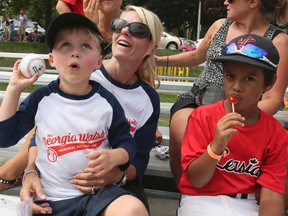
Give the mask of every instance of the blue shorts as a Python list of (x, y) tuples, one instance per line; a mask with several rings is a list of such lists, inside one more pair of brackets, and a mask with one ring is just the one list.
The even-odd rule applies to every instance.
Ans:
[[(53, 213), (51, 214), (45, 214), (48, 216), (96, 216), (101, 214), (109, 204), (118, 198), (123, 195), (134, 195), (126, 190), (125, 190), (117, 185), (110, 185), (100, 190), (94, 195), (83, 195), (75, 198), (64, 200), (51, 202), (47, 201), (52, 209)], [(36, 201), (37, 204), (42, 203), (37, 201)], [(34, 216), (38, 216), (38, 214), (33, 214)]]

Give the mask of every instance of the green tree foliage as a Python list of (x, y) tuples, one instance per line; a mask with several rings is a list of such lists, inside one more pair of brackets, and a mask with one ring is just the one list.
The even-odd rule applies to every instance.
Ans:
[[(48, 29), (47, 28), (53, 17), (54, 17), (58, 14), (56, 10), (56, 6), (57, 0), (30, 0), (31, 7), (27, 8), (27, 14), (28, 14), (30, 19), (37, 21), (46, 29)], [(15, 0), (18, 1), (20, 0)]]
[(9, 0), (1, 0), (0, 5), (0, 15), (3, 16), (8, 12), (6, 11), (5, 11), (9, 2)]
[[(171, 31), (173, 29), (177, 29), (180, 36), (184, 36), (183, 30), (188, 27), (190, 27), (195, 30), (193, 32), (194, 38), (196, 33), (198, 18), (198, 12), (199, 0), (167, 0), (163, 1), (155, 0), (123, 0), (123, 5), (132, 4), (140, 6), (144, 6), (148, 8), (154, 12), (159, 16), (163, 23), (167, 31)], [(201, 36), (203, 37), (206, 31), (213, 22), (222, 17), (226, 17), (226, 9), (222, 1), (216, 0), (201, 0), (202, 4), (201, 15), (201, 19), (202, 31)]]
[(39, 22), (40, 25), (46, 28), (50, 22), (53, 16), (55, 16), (57, 12), (56, 11), (55, 7), (57, 2), (57, 0), (28, 0), (30, 1), (24, 0), (2, 0), (0, 4), (0, 7), (1, 15), (5, 17), (9, 13), (14, 17), (18, 16), (20, 10), (23, 9), (28, 17), (28, 19)]
[(150, 0), (149, 3), (149, 7), (160, 17), (164, 24), (166, 29), (169, 31), (172, 29), (176, 28), (180, 31), (183, 26), (183, 25), (188, 26), (196, 26), (197, 22), (198, 5), (198, 1), (194, 0), (186, 1), (188, 0), (176, 0), (178, 1), (172, 0), (161, 1), (155, 0)]
[(205, 0), (203, 1), (202, 2), (202, 16), (201, 18), (203, 22), (208, 24), (209, 23), (211, 24), (218, 19), (226, 17), (227, 13), (226, 7), (224, 6), (223, 1), (211, 0)]
[[(194, 36), (195, 36), (197, 27), (198, 17), (198, 10), (199, 0), (167, 0), (163, 1), (157, 0), (123, 0), (123, 8), (129, 4), (146, 7), (156, 13), (162, 21), (167, 31), (170, 31), (176, 29), (179, 36), (184, 36), (184, 30), (188, 27), (192, 27)], [(6, 17), (8, 12), (16, 18), (19, 13), (20, 9), (24, 9), (29, 19), (37, 22), (46, 29), (52, 18), (57, 15), (56, 7), (57, 0), (1, 0), (0, 7), (1, 15)], [(226, 17), (226, 9), (222, 1), (216, 0), (202, 0), (202, 13), (201, 20), (202, 30), (201, 37), (203, 36), (211, 24), (220, 17)]]

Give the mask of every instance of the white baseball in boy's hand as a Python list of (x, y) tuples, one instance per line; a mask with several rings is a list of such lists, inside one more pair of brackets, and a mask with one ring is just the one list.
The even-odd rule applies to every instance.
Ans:
[(23, 57), (20, 63), (20, 69), (23, 75), (28, 78), (31, 78), (35, 73), (39, 73), (40, 76), (44, 73), (46, 68), (45, 63), (45, 62), (39, 55), (32, 53), (29, 54)]

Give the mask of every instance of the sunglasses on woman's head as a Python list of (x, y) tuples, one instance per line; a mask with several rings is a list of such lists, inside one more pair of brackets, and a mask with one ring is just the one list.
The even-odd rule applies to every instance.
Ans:
[(150, 35), (150, 31), (147, 25), (144, 24), (139, 22), (135, 22), (129, 23), (125, 20), (124, 19), (116, 18), (117, 19), (113, 19), (110, 26), (111, 31), (116, 33), (120, 33), (123, 28), (128, 27), (129, 29), (129, 33), (133, 36), (139, 38), (145, 38)]
[(255, 45), (251, 44), (247, 44), (239, 48), (238, 49), (235, 43), (229, 43), (223, 51), (224, 56), (225, 55), (238, 54), (242, 55), (255, 59), (257, 59), (266, 63), (276, 68), (277, 66), (277, 65), (270, 61), (266, 56), (268, 56), (268, 52), (265, 50)]

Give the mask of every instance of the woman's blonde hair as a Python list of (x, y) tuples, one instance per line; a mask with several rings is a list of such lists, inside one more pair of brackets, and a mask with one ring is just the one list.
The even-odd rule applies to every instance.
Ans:
[[(158, 16), (152, 12), (142, 7), (130, 5), (126, 6), (125, 11), (131, 11), (131, 10), (136, 12), (144, 24), (147, 25), (150, 31), (151, 35), (151, 39), (150, 48), (152, 49), (156, 43), (158, 45), (163, 32), (163, 26)], [(155, 84), (155, 80), (157, 80), (158, 84), (157, 86), (161, 85), (160, 84), (160, 80), (158, 76), (156, 75), (155, 70), (156, 64), (154, 60), (154, 54), (152, 55), (147, 55), (143, 60), (136, 73), (141, 80), (153, 86), (154, 88)]]
[(275, 22), (275, 23), (280, 25), (285, 24), (287, 24), (288, 20), (288, 0), (278, 0), (274, 1), (270, 0), (260, 0), (260, 5), (263, 12), (267, 20), (270, 21)]

